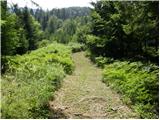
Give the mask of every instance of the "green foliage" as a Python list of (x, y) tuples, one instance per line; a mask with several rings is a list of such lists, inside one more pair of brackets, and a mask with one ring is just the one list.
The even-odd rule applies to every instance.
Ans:
[(104, 47), (104, 46), (103, 42), (101, 38), (93, 35), (87, 35), (87, 39), (86, 43), (88, 44), (90, 48), (97, 47)]
[(76, 26), (77, 28), (75, 21), (71, 19), (67, 19), (69, 20), (65, 20), (61, 28), (59, 28), (56, 32), (54, 36), (57, 41), (61, 43), (65, 43), (65, 44), (70, 42), (71, 40), (72, 42), (72, 38), (76, 31)]
[[(133, 1), (129, 1), (125, 2), (121, 1), (105, 1), (101, 0), (103, 1), (97, 1), (97, 3), (92, 3), (93, 7), (94, 7), (91, 14), (91, 35), (95, 36), (100, 38), (96, 39), (90, 36), (88, 37), (89, 41), (87, 44), (93, 54), (96, 54), (109, 57), (120, 58), (125, 57), (142, 56), (138, 59), (144, 58), (148, 60), (147, 61), (158, 63), (158, 57), (151, 56), (149, 52), (147, 52), (149, 48), (152, 48), (152, 53), (156, 51), (158, 51), (158, 23), (159, 25), (158, 18), (158, 2), (156, 1), (138, 1), (140, 2)], [(104, 46), (102, 47), (97, 47), (99, 46)], [(118, 55), (117, 53), (118, 50)]]
[[(48, 32), (46, 36), (49, 36), (49, 40), (53, 41), (53, 40), (58, 42), (61, 43), (68, 44), (70, 42), (74, 42), (85, 43), (86, 39), (86, 34), (88, 33), (89, 29), (90, 28), (86, 25), (84, 25), (85, 20), (86, 21), (88, 22), (89, 21), (88, 19), (90, 18), (82, 17), (78, 17), (74, 19), (68, 19), (64, 21), (63, 22), (62, 26), (60, 26), (57, 30), (56, 28), (55, 32), (51, 32), (49, 35)], [(49, 26), (51, 30), (52, 29), (54, 28)]]
[(61, 82), (65, 75), (65, 73), (71, 73), (73, 69), (73, 62), (70, 55), (71, 54), (71, 50), (70, 48), (60, 44), (55, 43), (50, 45), (31, 52), (32, 53), (26, 54), (21, 56), (19, 55), (12, 57), (7, 57), (8, 62), (8, 69), (4, 75), (3, 73), (2, 80), (2, 97), (1, 101), (2, 105), (1, 107), (2, 109), (2, 118), (48, 118), (49, 116), (48, 100), (54, 95), (54, 91), (59, 87), (60, 87)]
[(51, 41), (53, 41), (53, 40), (61, 43), (65, 43), (66, 44), (70, 42), (74, 39), (74, 43), (76, 41), (80, 42), (85, 41), (85, 34), (89, 27), (87, 27), (88, 24), (90, 20), (90, 17), (88, 16), (90, 11), (90, 8), (84, 7), (72, 7), (70, 8), (54, 9), (49, 11), (45, 11), (41, 9), (36, 9), (35, 12), (35, 14), (31, 8), (30, 13), (38, 20), (42, 27), (42, 30), (45, 31), (44, 38), (42, 39), (47, 39)]
[(2, 38), (1, 43), (2, 55), (12, 55), (16, 53), (16, 49), (19, 45), (19, 35), (17, 29), (20, 29), (18, 28), (17, 28), (16, 24), (18, 21), (17, 16), (14, 14), (10, 14), (7, 10), (7, 2), (5, 1), (1, 1), (2, 17), (2, 22), (1, 27), (2, 29), (1, 34)]
[(131, 28), (132, 30), (131, 25), (130, 27), (128, 23), (127, 25), (123, 25), (123, 31), (126, 32), (124, 33), (128, 35), (131, 34)]
[(38, 42), (37, 44), (38, 48), (45, 47), (49, 45), (50, 43), (50, 41), (45, 39), (43, 40)]
[(94, 35), (87, 35), (86, 38), (86, 42), (88, 49), (89, 47), (90, 52), (96, 56), (100, 55), (104, 55), (106, 53), (103, 53), (105, 45), (104, 41), (105, 43), (105, 39), (102, 38)]
[(73, 36), (74, 33), (75, 35), (76, 29), (76, 22), (74, 20), (70, 19), (69, 19), (65, 21), (64, 20), (63, 29), (66, 34), (67, 34), (71, 36)]
[(23, 11), (23, 20), (24, 28), (26, 33), (26, 37), (28, 40), (29, 45), (28, 49), (31, 50), (33, 50), (37, 48), (37, 46), (36, 46), (38, 41), (41, 40), (42, 33), (41, 29), (41, 25), (36, 21), (35, 22), (35, 18), (29, 14), (28, 8), (26, 6)]
[[(159, 50), (156, 51), (153, 47), (147, 47), (147, 48), (144, 53), (144, 55), (148, 58), (152, 58), (152, 61), (155, 61), (156, 63), (156, 61), (159, 57)], [(144, 49), (145, 49), (145, 48), (144, 47)]]
[(90, 11), (90, 8), (86, 7), (68, 7), (70, 8), (66, 8), (56, 9), (56, 8), (49, 11), (47, 9), (47, 11), (40, 9), (36, 9), (34, 14), (32, 9), (31, 11), (30, 9), (30, 13), (31, 12), (34, 17), (35, 15), (36, 20), (37, 20), (42, 24), (43, 28), (43, 30), (45, 30), (47, 21), (48, 21), (50, 17), (55, 16), (59, 19), (63, 20), (72, 19), (77, 17), (81, 17), (89, 15)]
[(101, 57), (95, 57), (95, 63), (96, 63), (98, 67), (102, 67), (102, 68), (107, 64), (113, 63), (114, 61), (114, 59), (113, 58), (109, 58), (100, 56)]
[(54, 38), (57, 42), (67, 44), (70, 40), (71, 42), (71, 36), (66, 33), (63, 28), (59, 28), (55, 33), (55, 35), (54, 33), (52, 40)]
[(62, 20), (61, 20), (54, 16), (51, 16), (48, 21), (47, 24), (47, 28), (44, 30), (50, 34), (54, 34), (56, 30), (62, 26)]
[(27, 7), (20, 9), (19, 9), (17, 5), (14, 5), (10, 11), (9, 10), (6, 6), (7, 6), (7, 2), (5, 1), (3, 1), (1, 5), (2, 11), (2, 25), (1, 23), (2, 31), (2, 43), (1, 41), (2, 47), (2, 55), (8, 55), (23, 54), (27, 52), (28, 50), (32, 50), (37, 48), (36, 44), (41, 38), (43, 32), (40, 29), (40, 24), (30, 15)]
[(74, 42), (71, 42), (67, 44), (69, 45), (67, 46), (71, 47), (73, 54), (74, 52), (78, 52), (84, 50), (85, 50), (85, 45), (83, 44), (78, 43)]
[[(88, 56), (90, 57), (92, 61), (97, 63), (97, 65), (101, 67), (105, 67), (104, 72), (104, 82), (115, 88), (125, 96), (124, 99), (125, 102), (130, 103), (130, 100), (135, 110), (140, 114), (142, 118), (158, 118), (158, 66), (150, 64), (150, 60), (152, 62), (158, 63), (158, 53), (157, 55), (158, 47), (158, 18), (158, 2), (154, 1), (155, 2), (139, 1), (141, 2), (129, 1), (125, 2), (121, 1), (108, 1), (102, 0), (92, 4), (94, 8), (93, 9), (91, 15), (91, 30), (90, 34), (86, 38), (86, 42), (89, 52)], [(114, 61), (114, 59), (124, 59), (126, 58), (132, 60), (140, 60), (147, 61), (148, 65), (140, 62), (135, 62), (131, 63), (127, 62), (122, 62)]]
[(158, 105), (159, 101), (158, 92), (159, 87), (158, 78), (158, 66), (152, 64), (148, 65), (143, 64), (140, 62), (114, 62), (114, 63), (107, 65), (106, 65), (103, 73), (103, 77), (104, 77), (103, 81), (111, 86), (124, 95), (125, 101), (126, 101), (128, 97), (131, 101), (134, 109), (139, 113), (142, 118), (158, 118)]
[[(73, 41), (77, 41), (77, 42), (86, 44), (86, 37), (87, 35), (90, 31), (89, 24), (87, 25), (83, 25), (83, 26), (80, 24), (77, 29), (77, 30), (75, 34), (75, 40)], [(83, 19), (82, 18), (82, 20), (83, 20)]]

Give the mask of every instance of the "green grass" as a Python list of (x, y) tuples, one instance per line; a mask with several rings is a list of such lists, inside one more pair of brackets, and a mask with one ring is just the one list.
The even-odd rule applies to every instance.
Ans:
[(54, 91), (59, 87), (60, 87), (61, 82), (67, 72), (68, 74), (72, 73), (74, 66), (73, 67), (73, 62), (71, 58), (71, 50), (70, 48), (60, 44), (55, 43), (45, 47), (41, 48), (31, 52), (32, 53), (26, 54), (21, 56), (19, 55), (12, 57), (7, 57), (7, 64), (8, 68), (6, 72), (2, 76), (1, 85), (2, 83), (2, 96), (1, 103), (2, 103), (1, 107), (2, 113), (1, 117), (4, 118), (48, 118), (49, 116), (48, 102), (50, 98), (54, 96)]
[(106, 65), (103, 72), (103, 81), (107, 84), (108, 84), (114, 88), (123, 95), (124, 95), (124, 101), (131, 104), (132, 107), (139, 113), (142, 118), (158, 118), (158, 113), (159, 99), (158, 90), (159, 86), (158, 79), (158, 66), (151, 64), (147, 65), (143, 64), (140, 62), (122, 62), (118, 61), (111, 64)]

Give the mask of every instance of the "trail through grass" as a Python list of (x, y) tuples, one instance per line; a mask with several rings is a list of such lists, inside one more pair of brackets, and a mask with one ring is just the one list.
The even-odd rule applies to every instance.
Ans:
[(73, 53), (73, 59), (75, 63), (75, 70), (73, 74), (67, 76), (62, 85), (62, 86), (56, 93), (54, 101), (50, 101), (50, 106), (52, 113), (51, 118), (137, 118), (137, 115), (128, 107), (124, 104), (122, 102), (119, 95), (108, 87), (101, 81), (102, 75), (102, 70), (98, 68), (93, 64), (91, 63), (89, 59), (85, 57), (84, 52)]

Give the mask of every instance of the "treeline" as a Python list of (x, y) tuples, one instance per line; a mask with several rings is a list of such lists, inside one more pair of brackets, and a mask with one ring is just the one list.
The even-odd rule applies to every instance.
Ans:
[[(72, 39), (73, 35), (77, 33), (79, 30), (80, 29), (88, 24), (90, 21), (89, 12), (90, 14), (90, 8), (86, 7), (70, 7), (68, 8), (57, 9), (53, 9), (50, 11), (45, 11), (41, 9), (35, 9), (37, 10), (30, 9), (30, 12), (41, 25), (45, 35), (45, 39), (52, 40), (52, 41), (54, 40), (63, 43), (67, 43), (70, 41), (72, 41)], [(75, 38), (75, 37), (73, 38), (74, 40)]]
[(159, 5), (157, 1), (152, 2), (142, 1), (144, 2), (136, 1), (129, 1), (125, 2), (121, 1), (120, 2), (116, 1), (99, 1), (96, 3), (91, 3), (94, 7), (94, 9), (92, 9), (91, 18), (92, 19), (91, 26), (91, 34), (87, 36), (87, 39), (86, 43), (88, 46), (91, 52), (96, 56), (104, 56), (118, 58), (129, 58), (141, 60), (145, 60), (154, 62), (158, 63), (158, 54), (159, 46), (158, 48), (159, 38), (159, 33), (158, 35), (159, 30), (158, 25), (159, 27), (159, 13), (158, 8), (159, 10)]
[[(37, 49), (39, 47), (44, 46), (51, 43), (55, 41), (62, 43), (68, 43), (72, 41), (77, 41), (77, 39), (82, 39), (78, 37), (77, 38), (75, 34), (82, 34), (81, 29), (82, 28), (85, 30), (84, 26), (89, 23), (90, 19), (89, 14), (90, 9), (86, 7), (82, 8), (78, 7), (65, 8), (59, 9), (54, 9), (50, 11), (44, 11), (40, 9), (36, 9), (36, 10), (25, 7), (23, 8), (19, 8), (18, 5), (14, 4), (9, 8), (7, 5), (7, 1), (1, 1), (1, 14), (2, 12), (1, 21), (1, 26), (2, 30), (1, 34), (2, 38), (1, 44), (2, 52), (2, 56), (13, 55), (19, 54), (21, 55), (29, 51)], [(2, 67), (6, 60), (2, 58)]]
[[(44, 16), (39, 14), (32, 14), (32, 9), (25, 7), (20, 9), (17, 5), (13, 5), (9, 9), (7, 6), (7, 1), (1, 1), (1, 10), (2, 16), (0, 21), (2, 30), (1, 33), (1, 46), (2, 54), (1, 58), (2, 82), (2, 97), (1, 101), (2, 105), (1, 116), (3, 118), (51, 118), (48, 101), (52, 99), (55, 91), (61, 86), (61, 83), (66, 74), (72, 74), (74, 67), (73, 61), (71, 57), (72, 52), (81, 50), (82, 45), (75, 42), (78, 40), (81, 41), (81, 38), (75, 36), (81, 33), (82, 35), (81, 29), (89, 22), (90, 18), (87, 16), (80, 16), (84, 13), (79, 13), (79, 17), (76, 13), (77, 18), (72, 16), (66, 19), (59, 18), (55, 15), (49, 15), (47, 19), (44, 20)], [(57, 42), (61, 43), (65, 43), (65, 45), (59, 44)], [(39, 19), (36, 18), (36, 15), (39, 15)], [(46, 24), (45, 28), (42, 27)]]
[(69, 43), (67, 42), (75, 41), (76, 39), (76, 34), (77, 34), (81, 31), (78, 31), (88, 23), (90, 18), (87, 16), (82, 17), (78, 17), (74, 19), (68, 19), (64, 21), (61, 20), (54, 16), (51, 16), (48, 21), (47, 26), (44, 32), (45, 34), (46, 39), (53, 41), (53, 40), (61, 43)]
[(83, 41), (87, 46), (88, 50), (87, 54), (97, 65), (103, 68), (103, 82), (113, 88), (118, 92), (121, 93), (122, 100), (129, 106), (142, 118), (150, 118), (154, 119), (159, 117), (159, 73), (158, 69), (159, 47), (159, 2), (157, 1), (108, 1), (102, 0), (92, 4), (94, 7), (91, 13), (91, 22), (88, 33), (85, 36), (85, 40)]
[(49, 11), (50, 10), (46, 10), (46, 11), (42, 9), (30, 9), (30, 13), (34, 16), (35, 16), (36, 20), (38, 20), (42, 25), (43, 30), (44, 30), (46, 26), (45, 27), (46, 21), (48, 21), (50, 16), (55, 16), (60, 19), (63, 20), (64, 20), (77, 17), (88, 16), (90, 12), (90, 8), (86, 7), (69, 7), (69, 8), (53, 9)]
[[(106, 1), (102, 0), (91, 4), (95, 7), (93, 9), (87, 8), (72, 8), (54, 9), (50, 11), (44, 11), (40, 9), (34, 10), (26, 7), (20, 8), (16, 5), (14, 5), (10, 8), (7, 7), (7, 1), (1, 1), (1, 48), (1, 66), (2, 72), (5, 70), (9, 70), (2, 76), (3, 82), (3, 90), (6, 101), (3, 105), (3, 110), (4, 118), (38, 118), (37, 115), (33, 117), (32, 112), (35, 113), (37, 109), (39, 111), (40, 104), (44, 101), (37, 105), (35, 101), (41, 96), (42, 98), (46, 97), (45, 101), (47, 101), (50, 95), (46, 95), (46, 90), (49, 94), (51, 89), (44, 88), (44, 92), (41, 88), (40, 82), (43, 84), (51, 87), (54, 83), (55, 88), (59, 83), (60, 78), (65, 74), (58, 74), (64, 71), (71, 73), (73, 64), (70, 56), (71, 52), (64, 53), (72, 49), (73, 52), (78, 51), (85, 45), (91, 58), (100, 66), (104, 68), (103, 77), (103, 81), (113, 87), (124, 96), (124, 101), (130, 103), (134, 110), (143, 118), (158, 118), (159, 109), (158, 106), (159, 102), (158, 91), (159, 86), (158, 79), (158, 66), (152, 63), (158, 64), (159, 52), (158, 54), (159, 46), (158, 47), (159, 39), (159, 5), (157, 1), (128, 1), (124, 2), (112, 1)], [(30, 92), (30, 90), (36, 91), (35, 93), (43, 92), (42, 96), (37, 94), (36, 98), (29, 98), (24, 95), (21, 95), (21, 90), (28, 94), (35, 96), (34, 92)], [(16, 98), (17, 95), (21, 97), (21, 105), (19, 108), (19, 103)], [(55, 42), (63, 43), (71, 47), (64, 46), (54, 43)], [(24, 112), (14, 113), (17, 109)], [(29, 89), (26, 84), (31, 84)], [(42, 48), (35, 51), (31, 51), (38, 48)], [(38, 90), (30, 89), (30, 88), (38, 88)], [(46, 46), (53, 43), (53, 45), (46, 47)], [(27, 103), (28, 99), (32, 104)], [(53, 68), (55, 72), (51, 72), (52, 68)], [(13, 94), (10, 90), (15, 91)], [(42, 76), (38, 76), (40, 72)], [(25, 104), (27, 107), (24, 109)], [(21, 56), (15, 54), (17, 54), (23, 55)], [(29, 69), (28, 66), (32, 66)], [(47, 73), (49, 75), (43, 75)], [(56, 78), (53, 81), (52, 78)], [(138, 62), (133, 62), (138, 60)]]
[(2, 28), (1, 37), (2, 37), (1, 44), (1, 50), (2, 56), (5, 55), (6, 55), (24, 54), (29, 50), (33, 50), (37, 48), (37, 42), (41, 40), (42, 38), (42, 34), (41, 25), (37, 22), (33, 16), (31, 16), (29, 12), (27, 7), (26, 7), (21, 10), (19, 9), (17, 5), (14, 5), (12, 9), (14, 11), (10, 11), (7, 6), (7, 1), (1, 1), (1, 30)]

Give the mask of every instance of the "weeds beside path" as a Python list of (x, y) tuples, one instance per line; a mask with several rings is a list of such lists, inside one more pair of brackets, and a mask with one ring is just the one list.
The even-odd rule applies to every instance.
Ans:
[(124, 104), (122, 102), (119, 95), (108, 87), (101, 81), (102, 73), (101, 69), (97, 68), (95, 65), (90, 62), (90, 60), (85, 57), (84, 52), (73, 53), (73, 59), (75, 63), (75, 70), (73, 74), (66, 77), (63, 83), (61, 88), (56, 92), (54, 101), (50, 101), (50, 106), (52, 113), (51, 118), (137, 118), (137, 115), (129, 108)]

